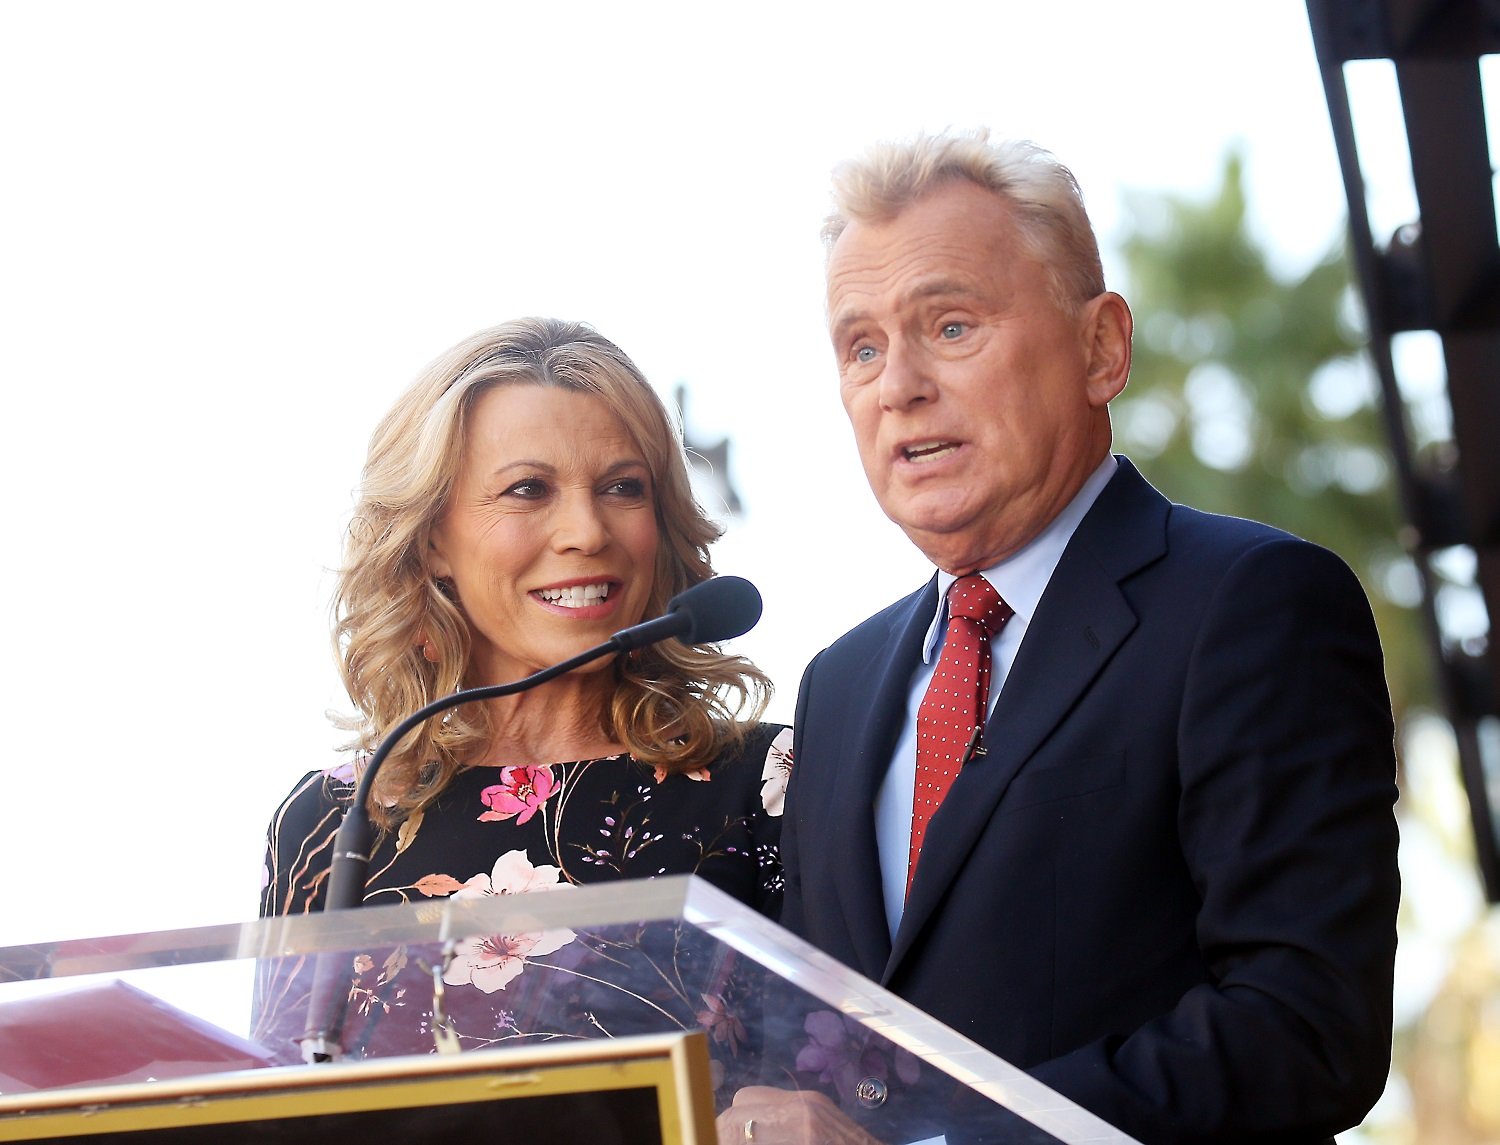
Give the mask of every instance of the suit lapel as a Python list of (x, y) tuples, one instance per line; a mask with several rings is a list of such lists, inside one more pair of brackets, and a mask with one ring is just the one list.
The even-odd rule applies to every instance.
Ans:
[(874, 979), (887, 962), (892, 942), (885, 910), (874, 818), (874, 801), (886, 772), (907, 705), (909, 683), (936, 605), (936, 578), (897, 605), (890, 614), (890, 626), (869, 643), (864, 674), (841, 685), (864, 701), (854, 706), (840, 742), (830, 746), (836, 755), (828, 852), (834, 858), (830, 870), (850, 937), (859, 957), (862, 974)]
[(1119, 470), (1076, 530), (1044, 593), (984, 732), (987, 754), (967, 764), (929, 826), (922, 857), (882, 981), (890, 977), (932, 915), (993, 816), (1010, 783), (1083, 694), (1136, 625), (1138, 619), (1119, 586), (1122, 579), (1164, 553), (1167, 504), (1123, 458)]

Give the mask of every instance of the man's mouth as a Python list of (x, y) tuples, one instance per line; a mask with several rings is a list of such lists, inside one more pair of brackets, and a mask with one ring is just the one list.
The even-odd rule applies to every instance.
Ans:
[(612, 586), (608, 581), (563, 587), (538, 589), (536, 593), (544, 602), (568, 608), (581, 608), (602, 603), (608, 596)]
[(902, 448), (901, 453), (907, 461), (917, 464), (927, 463), (948, 455), (960, 448), (958, 443), (949, 441), (934, 441), (913, 444)]

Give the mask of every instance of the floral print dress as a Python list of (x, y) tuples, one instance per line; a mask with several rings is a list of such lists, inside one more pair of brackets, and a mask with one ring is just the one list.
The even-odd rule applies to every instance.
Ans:
[[(766, 723), (750, 730), (741, 746), (694, 772), (669, 774), (626, 756), (524, 766), (474, 767), (461, 771), (433, 801), (379, 839), (372, 853), (364, 902), (371, 905), (500, 894), (567, 891), (577, 884), (692, 873), (775, 919), (784, 886), (778, 846), (783, 798), (791, 765), (791, 729)], [(592, 937), (563, 930), (512, 936), (478, 936), (458, 946), (443, 969), (458, 1035), (469, 1049), (523, 1037), (574, 1036), (560, 1028), (558, 975), (581, 979), (575, 960), (590, 957)], [(350, 765), (304, 775), (271, 819), (261, 901), (262, 917), (310, 913), (322, 908), (334, 835), (355, 792), (356, 768)], [(399, 950), (373, 950), (353, 960), (349, 990), (367, 1024), (354, 1051), (378, 1055), (432, 1045), (431, 987)], [(274, 1051), (294, 1053), (307, 1002), (304, 968), (280, 966), (263, 974), (257, 991), (256, 1038)], [(732, 1040), (735, 1025), (724, 1017), (735, 993), (732, 967), (702, 967), (698, 985), (678, 999), (653, 999), (648, 1006), (660, 1014), (665, 1002), (681, 1012), (684, 1026), (705, 1026), (720, 1044)], [(554, 971), (552, 986), (524, 980), (523, 971), (535, 965)], [(575, 1009), (593, 1022), (600, 1000), (580, 998)], [(648, 960), (657, 956), (648, 937), (631, 954)]]
[[(783, 798), (791, 762), (791, 730), (769, 723), (752, 729), (741, 749), (695, 771), (670, 775), (625, 755), (545, 765), (470, 768), (458, 773), (436, 799), (379, 841), (371, 856), (365, 903), (384, 905), (436, 897), (539, 890), (548, 886), (692, 872), (774, 919), (779, 910), (782, 882), (778, 845)], [(273, 816), (270, 828), (260, 912), (265, 917), (321, 910), (333, 837), (354, 794), (357, 776), (351, 763), (304, 776)]]

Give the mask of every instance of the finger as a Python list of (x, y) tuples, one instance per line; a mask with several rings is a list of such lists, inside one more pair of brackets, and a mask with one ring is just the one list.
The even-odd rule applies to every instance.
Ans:
[(774, 1145), (752, 1118), (744, 1116), (741, 1112), (732, 1108), (717, 1116), (715, 1124), (718, 1145), (744, 1145), (748, 1142), (752, 1142), (756, 1145)]
[(753, 1104), (772, 1105), (782, 1104), (790, 1100), (794, 1100), (798, 1095), (770, 1086), (746, 1086), (736, 1092), (732, 1105), (736, 1107)]

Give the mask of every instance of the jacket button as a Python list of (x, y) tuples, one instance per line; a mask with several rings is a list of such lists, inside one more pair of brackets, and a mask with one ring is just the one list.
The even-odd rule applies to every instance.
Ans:
[(879, 1108), (886, 1102), (888, 1095), (887, 1085), (877, 1077), (866, 1077), (857, 1084), (854, 1091), (857, 1102), (864, 1109), (871, 1110)]

